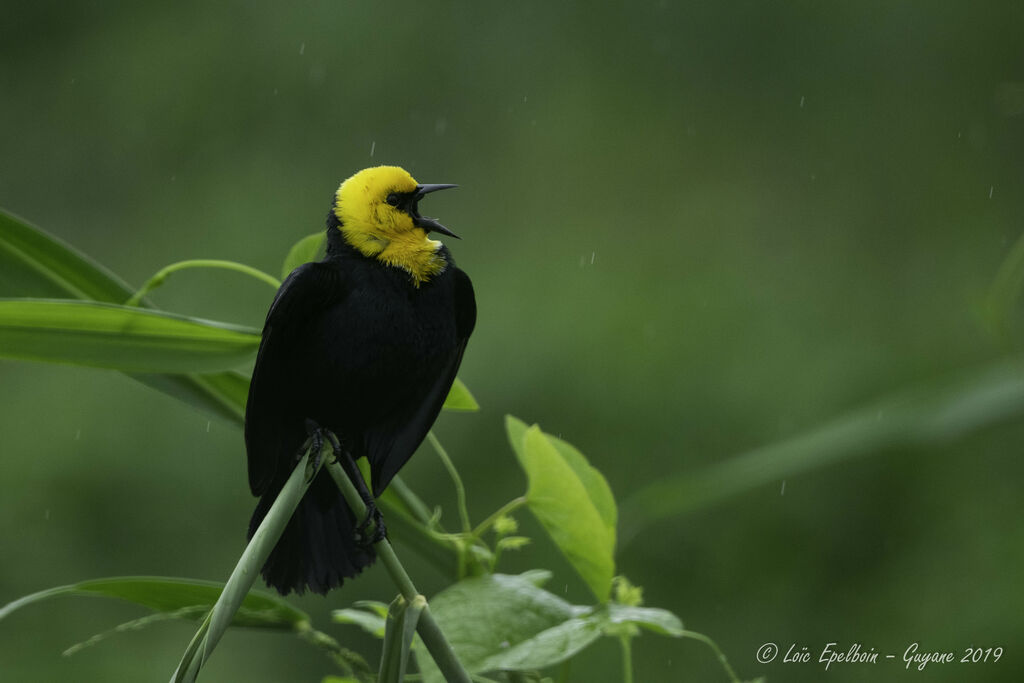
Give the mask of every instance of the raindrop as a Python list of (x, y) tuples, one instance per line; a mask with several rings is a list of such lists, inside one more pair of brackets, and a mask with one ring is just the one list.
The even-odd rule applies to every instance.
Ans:
[(780, 496), (784, 496), (785, 492), (786, 482), (786, 480), (783, 480), (782, 483), (780, 492)]
[(370, 153), (370, 157), (374, 157), (375, 147), (375, 141), (372, 141), (371, 146)]
[(305, 47), (305, 42), (301, 43), (299, 51), (300, 56), (305, 54), (304, 53)]
[(801, 96), (799, 106), (801, 109), (804, 108), (805, 101), (805, 97), (803, 96)]
[(994, 186), (990, 186), (990, 190), (988, 196), (989, 199), (992, 199), (993, 196)]
[(49, 520), (50, 518), (51, 513), (50, 509), (46, 509), (44, 512), (44, 520)]
[(81, 431), (80, 429), (76, 431), (75, 437), (74, 437), (76, 441), (79, 440), (80, 440), (81, 435)]
[(207, 424), (206, 428), (206, 432), (209, 433), (211, 428), (211, 421), (208, 421)]
[(592, 252), (590, 260), (590, 264), (592, 265), (594, 264), (596, 252)]

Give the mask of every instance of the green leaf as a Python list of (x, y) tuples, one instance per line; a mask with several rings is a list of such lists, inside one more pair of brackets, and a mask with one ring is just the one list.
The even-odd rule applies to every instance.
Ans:
[(481, 670), (528, 670), (544, 668), (567, 660), (599, 638), (603, 633), (600, 624), (591, 619), (583, 618), (573, 618), (544, 631), (527, 641), (520, 643), (485, 659)]
[(326, 231), (320, 231), (302, 238), (291, 247), (283, 263), (281, 274), (282, 279), (286, 278), (294, 269), (301, 265), (318, 259), (323, 255), (326, 243)]
[(152, 373), (134, 373), (129, 376), (140, 382), (194, 407), (238, 425), (243, 425), (250, 378), (236, 371), (200, 374), (194, 373), (179, 375)]
[(473, 412), (479, 410), (479, 405), (464, 383), (456, 377), (443, 405), (443, 409), (451, 411)]
[(377, 613), (373, 613), (363, 609), (349, 608), (346, 608), (332, 611), (331, 615), (334, 622), (344, 624), (349, 624), (358, 626), (371, 635), (378, 638), (383, 638), (385, 634), (386, 622), (386, 618)]
[(88, 257), (51, 235), (0, 209), (0, 296), (25, 295), (55, 297), (69, 297), (121, 303), (130, 297), (133, 292), (127, 284)]
[(682, 637), (684, 633), (682, 621), (675, 615), (665, 609), (629, 606), (611, 603), (608, 609), (608, 618), (611, 623), (615, 624), (632, 623), (663, 635), (675, 637)]
[(189, 372), (227, 369), (250, 360), (259, 343), (259, 335), (248, 329), (161, 312), (109, 304), (58, 300), (8, 299), (0, 301), (0, 357), (76, 364), (139, 372)]
[(591, 502), (600, 515), (609, 532), (614, 536), (617, 522), (617, 508), (613, 493), (604, 476), (595, 468), (591, 466), (583, 454), (571, 444), (557, 437), (547, 434), (547, 438), (556, 448), (561, 456), (572, 469), (583, 485)]
[(528, 428), (513, 416), (506, 416), (506, 426), (511, 444), (528, 477), (527, 503), (531, 510), (598, 599), (603, 602), (608, 599), (614, 574), (615, 524), (616, 514), (614, 500), (603, 476), (587, 462), (584, 456), (568, 444), (544, 434), (537, 425)]
[[(121, 304), (134, 293), (131, 287), (89, 257), (48, 233), (0, 209), (0, 295), (69, 297)], [(203, 375), (189, 374), (132, 376), (144, 383), (198, 408), (241, 425), (244, 419), (244, 398), (239, 402), (237, 392), (228, 389), (243, 379), (247, 388), (248, 380), (234, 372)]]
[[(0, 608), (0, 620), (24, 606), (59, 596), (72, 595), (116, 598), (137, 604), (162, 613), (176, 612), (194, 607), (199, 609), (187, 611), (191, 619), (202, 619), (221, 593), (224, 584), (211, 582), (162, 577), (111, 577), (57, 587), (23, 597)], [(261, 592), (249, 592), (231, 623), (238, 626), (284, 630), (300, 630), (308, 627), (309, 617), (303, 612), (294, 608), (281, 598)]]
[[(495, 574), (465, 579), (447, 588), (430, 601), (430, 609), (459, 659), (470, 673), (480, 673), (505, 668), (541, 668), (555, 664), (569, 658), (601, 635), (599, 624), (580, 625), (578, 617), (589, 610), (575, 606), (536, 586), (528, 577)], [(429, 658), (420, 656), (419, 661), (426, 683), (438, 683), (444, 679)]]
[(773, 485), (808, 472), (858, 457), (890, 452), (894, 449), (947, 441), (1003, 421), (1024, 416), (1024, 358), (1013, 357), (965, 371), (948, 378), (886, 396), (798, 435), (745, 452), (696, 471), (665, 474), (632, 494), (623, 504), (623, 539), (627, 544), (642, 529), (656, 521), (693, 512), (762, 486)]

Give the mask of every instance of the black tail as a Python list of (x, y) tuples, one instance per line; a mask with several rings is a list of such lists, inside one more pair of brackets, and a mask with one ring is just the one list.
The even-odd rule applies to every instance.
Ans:
[[(311, 591), (322, 594), (342, 585), (344, 578), (354, 577), (374, 562), (376, 556), (372, 548), (359, 545), (354, 538), (357, 521), (329, 474), (321, 470), (301, 501), (262, 570), (266, 583), (285, 595), (292, 591), (301, 594), (308, 587)], [(283, 485), (283, 481), (273, 486), (261, 497), (251, 520), (248, 535), (250, 539), (262, 521)]]

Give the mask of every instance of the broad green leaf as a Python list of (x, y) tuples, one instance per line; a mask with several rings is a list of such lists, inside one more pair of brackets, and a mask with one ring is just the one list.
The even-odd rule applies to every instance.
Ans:
[[(121, 304), (133, 294), (132, 288), (89, 257), (48, 233), (0, 209), (0, 296), (42, 296), (69, 297)], [(203, 375), (189, 374), (132, 376), (141, 381), (197, 408), (239, 424), (243, 423), (244, 399), (238, 402), (238, 392), (227, 390), (232, 386), (237, 386), (241, 377), (247, 385), (248, 380), (234, 372)]]
[(592, 503), (600, 515), (610, 533), (614, 536), (617, 522), (617, 512), (616, 503), (611, 489), (603, 475), (595, 468), (591, 466), (583, 454), (571, 444), (553, 435), (546, 435), (549, 440), (557, 449), (562, 457), (573, 470), (583, 485)]
[(144, 309), (101, 303), (58, 300), (9, 299), (0, 301), (0, 357), (76, 364), (138, 372), (197, 372), (227, 369), (248, 361), (259, 345), (259, 334), (243, 328)]
[(456, 377), (443, 405), (443, 409), (453, 411), (471, 412), (479, 410), (479, 405), (464, 383)]
[(532, 670), (554, 665), (567, 660), (602, 636), (603, 632), (600, 624), (593, 619), (583, 618), (573, 618), (544, 631), (527, 641), (516, 644), (485, 659), (482, 665), (482, 671), (501, 670)]
[[(137, 604), (159, 612), (167, 613), (196, 608), (202, 608), (189, 613), (189, 618), (201, 620), (220, 595), (223, 585), (213, 582), (161, 577), (115, 577), (82, 582), (50, 589), (29, 595), (12, 602), (0, 609), (0, 621), (19, 608), (55, 597), (69, 595), (115, 598)], [(294, 608), (281, 598), (261, 592), (250, 592), (231, 622), (233, 626), (294, 630), (308, 627), (309, 616)]]
[(589, 465), (583, 455), (566, 443), (560, 447), (536, 425), (528, 428), (513, 416), (507, 416), (506, 423), (509, 439), (528, 478), (527, 503), (531, 510), (598, 599), (603, 602), (608, 599), (614, 574), (615, 525), (615, 505), (609, 488), (602, 475)]
[(660, 634), (675, 637), (680, 637), (684, 634), (682, 621), (674, 614), (664, 609), (629, 606), (611, 603), (608, 608), (608, 620), (615, 624), (632, 623)]
[[(515, 650), (517, 661), (531, 668), (541, 668), (566, 660), (600, 635), (600, 627), (586, 629), (587, 633), (565, 637), (566, 623), (574, 621), (588, 609), (575, 607), (558, 597), (538, 587), (527, 577), (496, 574), (465, 579), (447, 588), (430, 601), (430, 609), (459, 659), (470, 673), (480, 673), (505, 666), (506, 662), (501, 657), (510, 650)], [(443, 679), (429, 657), (420, 655), (418, 659), (427, 683), (440, 683)]]
[(318, 259), (323, 255), (326, 243), (326, 231), (319, 231), (301, 239), (294, 244), (289, 251), (283, 263), (281, 274), (282, 279), (286, 278), (294, 269), (301, 265)]

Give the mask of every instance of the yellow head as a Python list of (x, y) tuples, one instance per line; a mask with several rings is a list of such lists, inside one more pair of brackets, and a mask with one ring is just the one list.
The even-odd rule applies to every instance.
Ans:
[(393, 166), (379, 166), (362, 170), (343, 182), (337, 191), (333, 210), (341, 225), (341, 230), (347, 242), (366, 256), (408, 271), (416, 287), (443, 271), (447, 264), (440, 251), (441, 242), (428, 239), (427, 232), (434, 231), (458, 237), (435, 220), (419, 214), (418, 203), (422, 196), (433, 191), (455, 187), (454, 185), (420, 185), (404, 169)]

